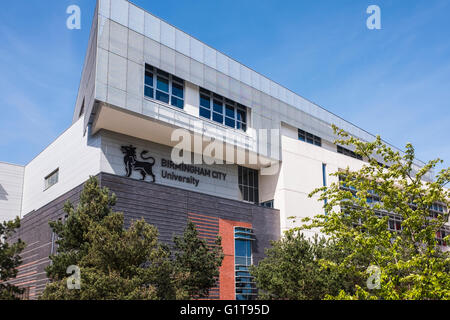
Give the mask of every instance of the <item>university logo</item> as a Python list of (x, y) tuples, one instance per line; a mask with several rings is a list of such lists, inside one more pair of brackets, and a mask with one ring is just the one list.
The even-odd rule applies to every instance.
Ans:
[(142, 180), (145, 180), (146, 176), (148, 175), (152, 177), (153, 182), (155, 182), (155, 176), (153, 173), (153, 166), (155, 163), (155, 159), (152, 157), (148, 157), (144, 156), (149, 152), (145, 150), (141, 152), (140, 157), (144, 160), (151, 160), (151, 162), (139, 161), (137, 159), (136, 151), (136, 147), (131, 146), (122, 146), (121, 149), (122, 153), (124, 153), (124, 161), (126, 172), (126, 177), (130, 177), (133, 171), (139, 171), (142, 176)]

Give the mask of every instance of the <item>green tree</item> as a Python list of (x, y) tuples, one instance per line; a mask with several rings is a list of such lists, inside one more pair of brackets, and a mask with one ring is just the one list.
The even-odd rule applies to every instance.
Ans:
[(224, 256), (222, 250), (220, 237), (217, 238), (214, 245), (210, 247), (205, 240), (199, 238), (195, 225), (190, 219), (182, 237), (174, 237), (175, 263), (176, 272), (179, 272), (179, 285), (185, 295), (183, 298), (188, 299), (194, 297), (203, 298), (207, 296), (210, 289), (215, 286), (219, 275), (219, 270)]
[[(441, 170), (432, 181), (425, 177), (442, 161), (438, 159), (430, 161), (420, 169), (415, 167), (415, 151), (411, 144), (406, 144), (406, 151), (403, 155), (387, 146), (378, 136), (374, 142), (364, 142), (335, 127), (335, 132), (341, 137), (336, 143), (342, 145), (351, 145), (355, 147), (355, 152), (369, 161), (359, 170), (347, 169), (334, 173), (337, 181), (328, 186), (316, 189), (309, 196), (319, 194), (319, 201), (327, 200), (324, 207), (327, 214), (320, 214), (310, 219), (302, 219), (305, 224), (296, 231), (317, 228), (339, 247), (350, 253), (340, 262), (325, 258), (321, 265), (337, 272), (368, 279), (371, 285), (355, 283), (354, 290), (342, 289), (338, 295), (329, 295), (330, 299), (450, 299), (450, 261), (449, 252), (444, 251), (437, 245), (436, 234), (441, 231), (448, 220), (448, 212), (444, 210), (430, 217), (430, 208), (438, 202), (445, 208), (449, 207), (450, 191), (444, 187), (450, 181), (450, 168)], [(398, 225), (402, 231), (394, 231), (388, 228), (391, 215), (401, 218)], [(376, 266), (380, 272), (379, 284), (372, 281), (377, 278), (373, 273), (369, 279), (368, 266)], [(382, 158), (385, 164), (381, 164), (375, 156)], [(444, 240), (448, 243), (449, 235)]]
[(16, 277), (18, 273), (17, 267), (22, 263), (20, 254), (26, 246), (24, 242), (19, 238), (16, 242), (12, 243), (8, 241), (15, 232), (20, 226), (20, 220), (17, 216), (16, 220), (0, 223), (0, 300), (10, 300), (17, 299), (17, 295), (21, 294), (23, 290), (6, 282)]
[[(177, 252), (174, 256), (167, 246), (158, 243), (158, 229), (142, 220), (134, 221), (128, 229), (124, 228), (124, 218), (122, 213), (112, 211), (116, 198), (107, 188), (100, 188), (96, 178), (92, 177), (85, 184), (78, 206), (74, 208), (70, 203), (65, 204), (66, 221), (58, 221), (49, 223), (57, 237), (57, 254), (50, 257), (52, 263), (46, 270), (51, 281), (45, 288), (42, 299), (96, 300), (105, 299), (111, 300), (122, 299), (182, 299), (189, 298), (194, 294), (201, 295), (209, 284), (214, 282), (215, 274), (210, 266), (217, 261), (213, 259), (217, 250), (205, 251), (205, 243), (198, 239), (196, 231), (189, 225), (183, 238), (175, 240)], [(68, 289), (67, 284), (70, 275), (66, 273), (68, 266), (77, 266), (80, 271), (81, 280), (80, 289)], [(203, 263), (204, 273), (197, 272), (200, 267), (185, 257), (194, 256)], [(210, 283), (205, 275), (211, 276)], [(218, 271), (218, 266), (214, 265)]]
[(356, 281), (361, 283), (362, 279), (349, 278), (348, 274), (340, 273), (330, 269), (324, 269), (320, 263), (324, 259), (335, 261), (341, 261), (347, 254), (335, 246), (332, 242), (328, 241), (323, 237), (319, 238), (317, 235), (311, 239), (308, 239), (301, 233), (290, 230), (285, 233), (283, 238), (277, 241), (272, 242), (272, 247), (266, 250), (266, 257), (256, 266), (252, 266), (251, 273), (255, 278), (256, 285), (259, 290), (259, 298), (265, 299), (302, 300), (319, 300), (325, 298), (326, 295), (337, 295), (341, 289), (351, 290)]

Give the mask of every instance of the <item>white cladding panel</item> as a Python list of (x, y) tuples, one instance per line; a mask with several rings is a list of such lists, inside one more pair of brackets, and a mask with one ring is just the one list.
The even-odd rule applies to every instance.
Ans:
[[(241, 200), (241, 197), (238, 186), (238, 167), (235, 165), (216, 164), (212, 165), (198, 164), (194, 164), (191, 166), (201, 169), (209, 170), (210, 174), (203, 174), (171, 168), (162, 165), (162, 160), (171, 160), (171, 153), (172, 149), (170, 147), (139, 139), (111, 132), (101, 131), (101, 148), (102, 152), (101, 159), (101, 171), (122, 176), (126, 176), (126, 168), (124, 162), (125, 155), (121, 150), (122, 146), (132, 146), (136, 147), (136, 156), (138, 161), (149, 162), (153, 161), (150, 159), (145, 160), (141, 158), (141, 152), (145, 150), (149, 152), (144, 157), (152, 156), (156, 161), (152, 168), (152, 171), (155, 176), (156, 183), (162, 184), (231, 199)], [(133, 171), (131, 178), (140, 179), (143, 178), (139, 171)], [(147, 176), (145, 181), (152, 181), (151, 176)], [(175, 176), (169, 177), (165, 173), (169, 173)], [(177, 180), (173, 179), (176, 175)]]
[[(316, 188), (323, 186), (323, 180), (322, 165), (326, 164), (326, 181), (328, 185), (336, 181), (336, 177), (329, 175), (348, 166), (352, 169), (357, 170), (361, 168), (364, 162), (299, 140), (295, 135), (296, 131), (291, 132), (290, 128), (283, 126), (282, 147), (282, 156), (283, 160), (276, 187), (273, 197), (275, 200), (275, 207), (280, 210), (280, 222), (281, 232), (300, 225), (300, 219), (306, 217), (312, 217), (323, 212), (323, 202), (319, 201), (317, 195), (309, 199), (308, 194)], [(296, 223), (288, 217), (296, 217)]]
[[(25, 167), (25, 173), (23, 197), (22, 212), (22, 216), (27, 214), (34, 210), (38, 209), (86, 181), (90, 175), (97, 175), (100, 171), (100, 140), (98, 136), (90, 137), (90, 134), (83, 135), (83, 119), (80, 119), (68, 129)], [(45, 177), (57, 169), (59, 169), (59, 178), (56, 184), (45, 190)]]
[(0, 162), (0, 223), (11, 220), (18, 216), (20, 217), (20, 213), (23, 187), (24, 167), (16, 165), (5, 163)]

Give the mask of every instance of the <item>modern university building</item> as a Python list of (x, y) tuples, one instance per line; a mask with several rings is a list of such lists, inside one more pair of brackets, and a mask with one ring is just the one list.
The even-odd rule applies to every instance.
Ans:
[[(101, 184), (116, 194), (118, 199), (115, 210), (124, 212), (126, 223), (142, 218), (159, 228), (161, 241), (170, 242), (174, 234), (181, 234), (189, 218), (195, 222), (202, 237), (211, 242), (216, 235), (221, 235), (225, 255), (218, 286), (210, 294), (211, 299), (251, 299), (257, 294), (246, 267), (263, 259), (264, 249), (296, 223), (287, 218), (312, 216), (321, 212), (323, 203), (307, 196), (313, 189), (333, 182), (335, 177), (328, 175), (344, 167), (359, 169), (365, 161), (349, 149), (334, 144), (333, 124), (366, 141), (374, 140), (374, 136), (318, 106), (125, 0), (98, 0), (71, 126), (24, 167), (0, 162), (0, 221), (20, 216), (23, 224), (17, 234), (27, 243), (18, 277), (12, 282), (27, 289), (30, 298), (37, 298), (48, 282), (44, 269), (49, 263), (49, 255), (55, 252), (55, 238), (47, 222), (64, 218), (63, 205), (68, 200), (77, 203), (84, 182), (91, 176), (96, 176)], [(181, 142), (186, 148), (181, 152), (174, 152)], [(182, 164), (176, 158), (177, 154), (185, 157)], [(186, 159), (188, 148), (193, 154)], [(436, 210), (448, 210), (437, 205)], [(396, 227), (394, 217), (392, 227)]]

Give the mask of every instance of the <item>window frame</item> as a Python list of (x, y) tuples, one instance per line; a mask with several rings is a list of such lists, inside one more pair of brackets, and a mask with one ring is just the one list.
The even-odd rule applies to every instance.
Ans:
[[(234, 240), (233, 244), (234, 248), (234, 264), (235, 286), (235, 296), (236, 300), (254, 300), (257, 296), (257, 290), (255, 281), (248, 268), (254, 263), (253, 258), (253, 243), (256, 239), (253, 229), (240, 226), (234, 226), (233, 230)], [(246, 256), (241, 256), (237, 255), (237, 251), (238, 243), (244, 243)]]
[(351, 157), (355, 159), (363, 161), (363, 157), (360, 155), (355, 153), (355, 152), (345, 148), (339, 145), (337, 145), (337, 153), (343, 154), (343, 155)]
[[(199, 117), (210, 120), (214, 122), (222, 125), (228, 128), (246, 132), (248, 127), (248, 108), (245, 106), (227, 98), (217, 94), (209, 90), (199, 87)], [(209, 100), (209, 106), (202, 105), (202, 96), (204, 96), (203, 100)], [(232, 116), (227, 113), (227, 109), (229, 110), (233, 109), (233, 114)], [(221, 105), (221, 111), (217, 111), (215, 107)], [(209, 114), (209, 118), (202, 114), (202, 112)], [(215, 116), (217, 119), (221, 118), (221, 121), (215, 120)], [(231, 121), (234, 126), (231, 126)], [(214, 104), (216, 100), (218, 103)]]
[(242, 200), (248, 202), (258, 205), (259, 203), (259, 174), (258, 170), (253, 169), (241, 166), (238, 166), (238, 186), (242, 196)]
[[(59, 182), (59, 168), (56, 169), (51, 172), (51, 173), (44, 177), (44, 191), (48, 190), (50, 188), (55, 185)], [(51, 184), (47, 183), (51, 180), (49, 179), (55, 176), (56, 174), (56, 182), (55, 182)]]
[[(298, 140), (314, 145), (321, 147), (322, 147), (322, 140), (321, 138), (306, 131), (301, 129), (298, 129)], [(310, 140), (310, 141), (308, 140), (309, 138)]]
[(274, 199), (266, 201), (260, 203), (260, 206), (267, 208), (274, 208)]
[[(144, 98), (164, 103), (172, 107), (183, 110), (185, 105), (185, 101), (186, 89), (184, 80), (169, 73), (163, 70), (157, 68), (151, 65), (146, 63), (144, 70)], [(164, 89), (158, 87), (158, 80), (159, 78), (168, 82), (167, 86), (169, 90), (165, 91)], [(174, 92), (174, 85), (182, 87), (182, 98)], [(156, 98), (158, 94), (168, 96), (168, 101)], [(147, 83), (147, 73), (151, 73), (152, 77), (152, 84)], [(147, 95), (147, 90), (151, 90), (152, 95)]]

